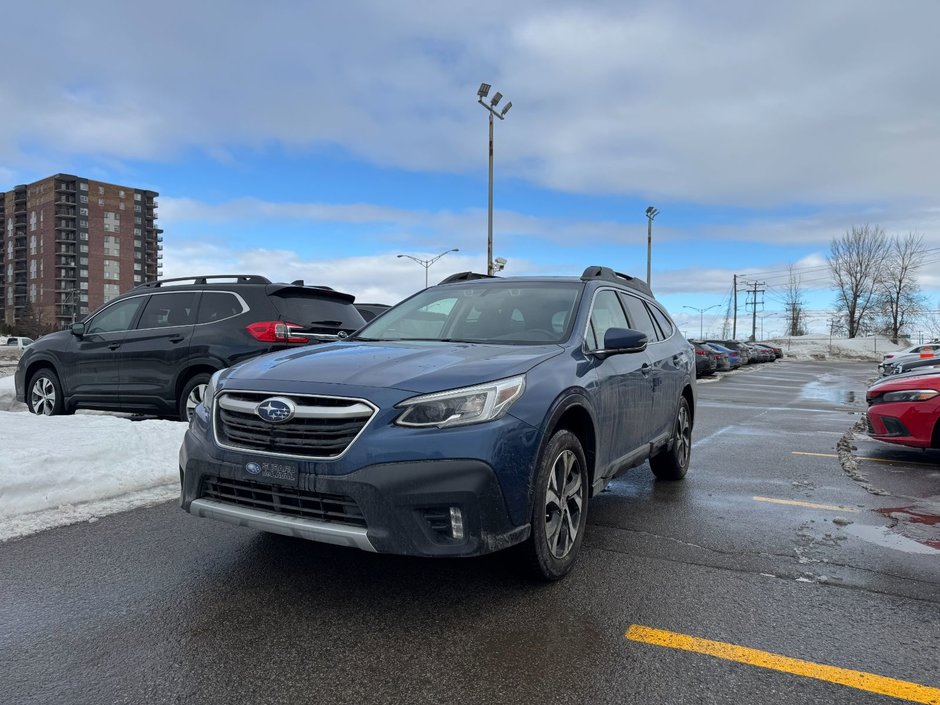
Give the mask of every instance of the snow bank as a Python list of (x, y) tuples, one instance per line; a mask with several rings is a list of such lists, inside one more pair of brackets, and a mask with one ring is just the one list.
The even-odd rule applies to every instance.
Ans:
[(819, 360), (832, 359), (881, 361), (885, 353), (899, 350), (908, 346), (895, 344), (886, 338), (876, 336), (852, 339), (811, 336), (799, 336), (788, 338), (773, 338), (770, 342), (782, 348), (786, 359), (803, 360)]
[[(26, 405), (15, 401), (14, 377), (12, 375), (0, 377), (0, 411), (23, 411), (27, 410)], [(3, 433), (2, 427), (0, 430), (0, 439), (2, 439)]]
[[(98, 501), (104, 514), (166, 499), (178, 493), (178, 452), (187, 427), (184, 423), (159, 420), (138, 421), (107, 415), (80, 414), (71, 416), (41, 417), (14, 411), (0, 411), (0, 541), (50, 526), (48, 511), (56, 509), (59, 519), (50, 525), (70, 523), (95, 515), (98, 510), (72, 506)], [(8, 379), (0, 379), (1, 389), (6, 390)]]

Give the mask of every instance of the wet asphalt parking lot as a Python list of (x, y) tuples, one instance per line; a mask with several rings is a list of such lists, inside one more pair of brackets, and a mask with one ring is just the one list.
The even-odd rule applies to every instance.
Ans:
[[(0, 544), (0, 700), (4, 703), (754, 703), (837, 703), (940, 702), (940, 684), (940, 547), (936, 517), (940, 491), (940, 454), (888, 447), (851, 431), (863, 412), (865, 383), (875, 374), (873, 363), (797, 362), (779, 361), (700, 385), (691, 471), (684, 483), (655, 483), (646, 465), (628, 472), (592, 501), (583, 551), (575, 571), (558, 584), (535, 584), (520, 575), (512, 552), (471, 560), (425, 560), (375, 555), (269, 535), (191, 517), (169, 503)], [(853, 476), (843, 471), (838, 448), (841, 439), (858, 464)]]

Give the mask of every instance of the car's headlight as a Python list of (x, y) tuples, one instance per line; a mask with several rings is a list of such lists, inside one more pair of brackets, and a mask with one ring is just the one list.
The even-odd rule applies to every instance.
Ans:
[(219, 378), (223, 370), (219, 370), (212, 375), (203, 394), (203, 404), (207, 411), (211, 413), (215, 394)]
[(924, 389), (920, 390), (909, 390), (888, 392), (883, 395), (883, 402), (889, 402), (918, 401), (924, 401), (932, 399), (940, 394), (940, 391), (929, 389)]
[(505, 414), (513, 403), (522, 395), (525, 387), (525, 376), (518, 376), (485, 384), (415, 397), (402, 402), (397, 407), (406, 409), (396, 420), (395, 424), (412, 427), (447, 427), (484, 422), (496, 419)]

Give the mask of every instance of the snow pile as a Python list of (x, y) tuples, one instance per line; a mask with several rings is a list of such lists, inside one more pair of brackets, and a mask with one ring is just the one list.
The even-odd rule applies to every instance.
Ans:
[[(28, 408), (24, 404), (15, 401), (14, 377), (12, 375), (0, 377), (0, 411), (24, 411)], [(5, 435), (2, 429), (0, 429), (0, 440)], [(2, 450), (2, 444), (0, 444), (0, 450)]]
[(782, 348), (786, 359), (801, 360), (824, 360), (829, 359), (881, 361), (885, 353), (896, 351), (908, 346), (891, 343), (889, 339), (878, 336), (849, 339), (812, 336), (798, 336), (787, 338), (776, 338), (769, 341)]
[[(92, 519), (98, 516), (171, 499), (179, 494), (178, 452), (187, 427), (184, 423), (159, 420), (138, 421), (107, 415), (80, 414), (71, 416), (41, 417), (14, 411), (0, 411), (0, 541), (59, 525)], [(6, 389), (11, 378), (0, 379), (0, 398), (7, 399)]]

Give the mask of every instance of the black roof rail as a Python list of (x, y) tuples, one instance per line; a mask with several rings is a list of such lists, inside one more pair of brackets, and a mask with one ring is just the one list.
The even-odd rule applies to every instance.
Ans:
[(601, 266), (589, 266), (584, 271), (580, 277), (582, 281), (597, 280), (602, 280), (614, 282), (628, 286), (649, 296), (653, 296), (651, 289), (644, 281), (635, 277), (615, 271), (610, 268)]
[(463, 281), (467, 281), (479, 279), (492, 278), (499, 278), (494, 275), (490, 275), (469, 271), (453, 274), (440, 281), (439, 284), (444, 284)]
[(231, 274), (227, 275), (205, 275), (173, 278), (144, 283), (135, 287), (139, 289), (152, 288), (157, 288), (170, 283), (185, 281), (190, 282), (195, 285), (206, 285), (208, 280), (223, 279), (235, 279), (234, 283), (243, 284), (271, 284), (270, 280), (265, 277), (258, 275)]

